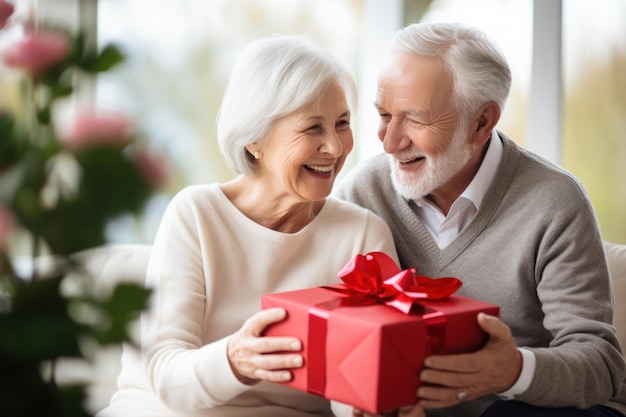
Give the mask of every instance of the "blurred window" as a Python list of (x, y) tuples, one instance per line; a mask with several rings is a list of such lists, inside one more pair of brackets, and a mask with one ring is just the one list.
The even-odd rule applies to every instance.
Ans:
[(364, 2), (357, 0), (180, 0), (175, 2), (162, 0), (98, 0), (98, 42), (102, 45), (113, 42), (126, 52), (128, 59), (123, 65), (99, 78), (96, 96), (99, 107), (121, 110), (134, 116), (152, 143), (166, 153), (172, 168), (173, 179), (168, 190), (149, 206), (144, 219), (123, 218), (111, 227), (111, 240), (151, 241), (165, 206), (174, 193), (189, 184), (226, 181), (234, 176), (220, 154), (215, 135), (216, 129), (215, 120), (231, 68), (241, 49), (252, 40), (268, 34), (302, 34), (311, 37), (337, 57), (356, 76), (358, 46)]
[[(182, 0), (175, 2), (160, 0), (98, 0), (98, 38), (100, 43), (115, 42), (128, 52), (128, 63), (99, 80), (97, 92), (98, 104), (134, 113), (152, 142), (166, 152), (174, 169), (175, 177), (170, 189), (148, 212), (146, 230), (153, 231), (165, 205), (173, 193), (188, 184), (229, 180), (233, 176), (218, 150), (215, 138), (215, 117), (231, 67), (241, 48), (254, 39), (272, 33), (295, 33), (310, 36), (341, 59), (357, 78), (361, 98), (357, 118), (354, 124), (356, 147), (344, 169), (382, 149), (376, 138), (377, 116), (372, 106), (375, 89), (377, 57), (403, 20), (460, 21), (479, 27), (501, 47), (511, 66), (513, 79), (512, 89), (498, 128), (520, 144), (526, 146), (533, 35), (533, 0), (394, 0), (390, 1), (366, 0)], [(563, 138), (554, 138), (563, 154), (559, 161), (582, 181), (589, 192), (598, 215), (605, 239), (626, 243), (626, 221), (623, 213), (626, 206), (626, 142), (619, 137), (626, 128), (626, 31), (626, 3), (622, 0), (598, 0), (594, 2), (563, 0)], [(122, 221), (120, 229), (130, 229)]]
[(128, 52), (129, 61), (110, 77), (102, 77), (98, 89), (99, 106), (121, 108), (136, 114), (153, 141), (167, 150), (178, 171), (177, 188), (192, 183), (228, 180), (234, 175), (226, 166), (218, 149), (215, 137), (215, 118), (231, 68), (241, 49), (253, 39), (272, 33), (296, 33), (310, 36), (340, 59), (351, 71), (355, 72), (361, 2), (352, 0), (213, 0), (181, 0), (176, 2), (161, 0), (99, 0), (98, 17), (99, 43), (115, 42)]
[(582, 181), (590, 195), (601, 225), (604, 239), (619, 243), (626, 243), (626, 141), (624, 137), (626, 130), (626, 29), (626, 2), (622, 0), (597, 0), (593, 2), (583, 2), (575, 0), (563, 0), (563, 62), (564, 68), (563, 165)]
[(511, 91), (497, 128), (521, 145), (525, 145), (525, 141), (527, 122), (527, 106), (530, 83), (532, 56), (533, 0), (434, 0), (422, 20), (427, 21), (461, 22), (477, 27), (486, 33), (502, 50), (510, 65), (512, 74), (512, 82)]

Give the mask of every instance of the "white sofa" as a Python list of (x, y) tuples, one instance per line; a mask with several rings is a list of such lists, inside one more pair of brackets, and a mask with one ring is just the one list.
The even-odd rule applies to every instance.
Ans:
[[(121, 281), (128, 281), (143, 283), (151, 247), (146, 245), (119, 244), (101, 247), (82, 252), (78, 256), (89, 272), (98, 278), (97, 283), (99, 290), (105, 291)], [(121, 346), (101, 352), (97, 357), (90, 372), (92, 383), (89, 394), (90, 398), (90, 408), (97, 411), (106, 405), (116, 388), (116, 379), (120, 369)], [(605, 246), (614, 289), (615, 301), (614, 323), (618, 337), (622, 346), (626, 349), (626, 245), (621, 245), (606, 243)]]

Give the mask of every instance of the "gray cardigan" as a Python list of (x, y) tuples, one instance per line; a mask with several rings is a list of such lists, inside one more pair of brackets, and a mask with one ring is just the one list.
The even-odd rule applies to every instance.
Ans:
[[(366, 207), (386, 220), (392, 230), (402, 268), (417, 267), (420, 274), (433, 277), (452, 276), (464, 281), (458, 294), (500, 305), (502, 320), (511, 327), (517, 346), (531, 349), (537, 357), (536, 373), (529, 389), (517, 399), (539, 406), (554, 407), (568, 406), (584, 408), (601, 403), (626, 414), (626, 365), (611, 323), (613, 308), (610, 282), (600, 231), (589, 199), (581, 183), (566, 171), (517, 145), (499, 132), (504, 146), (503, 156), (496, 177), (471, 224), (449, 246), (440, 250), (407, 202), (393, 189), (387, 155), (380, 154), (354, 168), (335, 191), (337, 196)], [(447, 415), (478, 416), (498, 397), (488, 396), (445, 411)]]

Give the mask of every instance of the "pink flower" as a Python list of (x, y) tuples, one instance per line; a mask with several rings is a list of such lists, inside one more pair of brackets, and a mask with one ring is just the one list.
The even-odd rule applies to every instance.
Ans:
[(8, 67), (21, 69), (32, 75), (37, 75), (52, 67), (61, 61), (69, 54), (70, 48), (69, 40), (64, 35), (54, 32), (30, 32), (24, 38), (7, 48), (3, 57), (5, 63)]
[(74, 149), (79, 149), (97, 146), (101, 146), (122, 147), (131, 142), (134, 129), (133, 123), (127, 118), (121, 115), (113, 114), (89, 114), (85, 113), (77, 118), (67, 134), (60, 137), (60, 142), (69, 148)]
[(138, 168), (140, 173), (149, 185), (154, 188), (158, 188), (164, 185), (167, 181), (169, 176), (166, 161), (162, 155), (156, 153), (156, 152), (145, 149), (140, 149), (134, 156), (134, 163)]
[(13, 229), (13, 224), (14, 222), (12, 213), (9, 209), (2, 205), (0, 205), (0, 248), (5, 248), (9, 237)]
[(4, 0), (0, 0), (0, 29), (4, 28), (6, 25), (9, 18), (13, 13), (14, 12), (14, 8), (13, 4), (9, 3)]

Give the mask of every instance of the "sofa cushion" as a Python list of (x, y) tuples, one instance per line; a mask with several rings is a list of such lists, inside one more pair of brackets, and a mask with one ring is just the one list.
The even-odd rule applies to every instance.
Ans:
[(121, 282), (133, 282), (139, 284), (144, 284), (148, 262), (151, 251), (151, 245), (143, 244), (109, 244), (82, 251), (73, 256), (80, 262), (87, 272), (96, 278), (95, 287), (95, 291), (107, 291), (111, 289)]
[[(152, 245), (132, 244), (110, 244), (79, 252), (74, 255), (74, 259), (81, 263), (86, 272), (95, 277), (94, 291), (101, 294), (108, 293), (118, 284), (122, 282), (144, 283)], [(88, 391), (87, 407), (95, 413), (108, 405), (110, 399), (117, 388), (117, 379), (121, 370), (121, 358), (140, 360), (137, 349), (127, 343), (101, 348), (93, 359), (89, 370), (90, 380)], [(139, 321), (135, 321), (130, 327), (131, 338), (135, 343), (139, 343)]]

